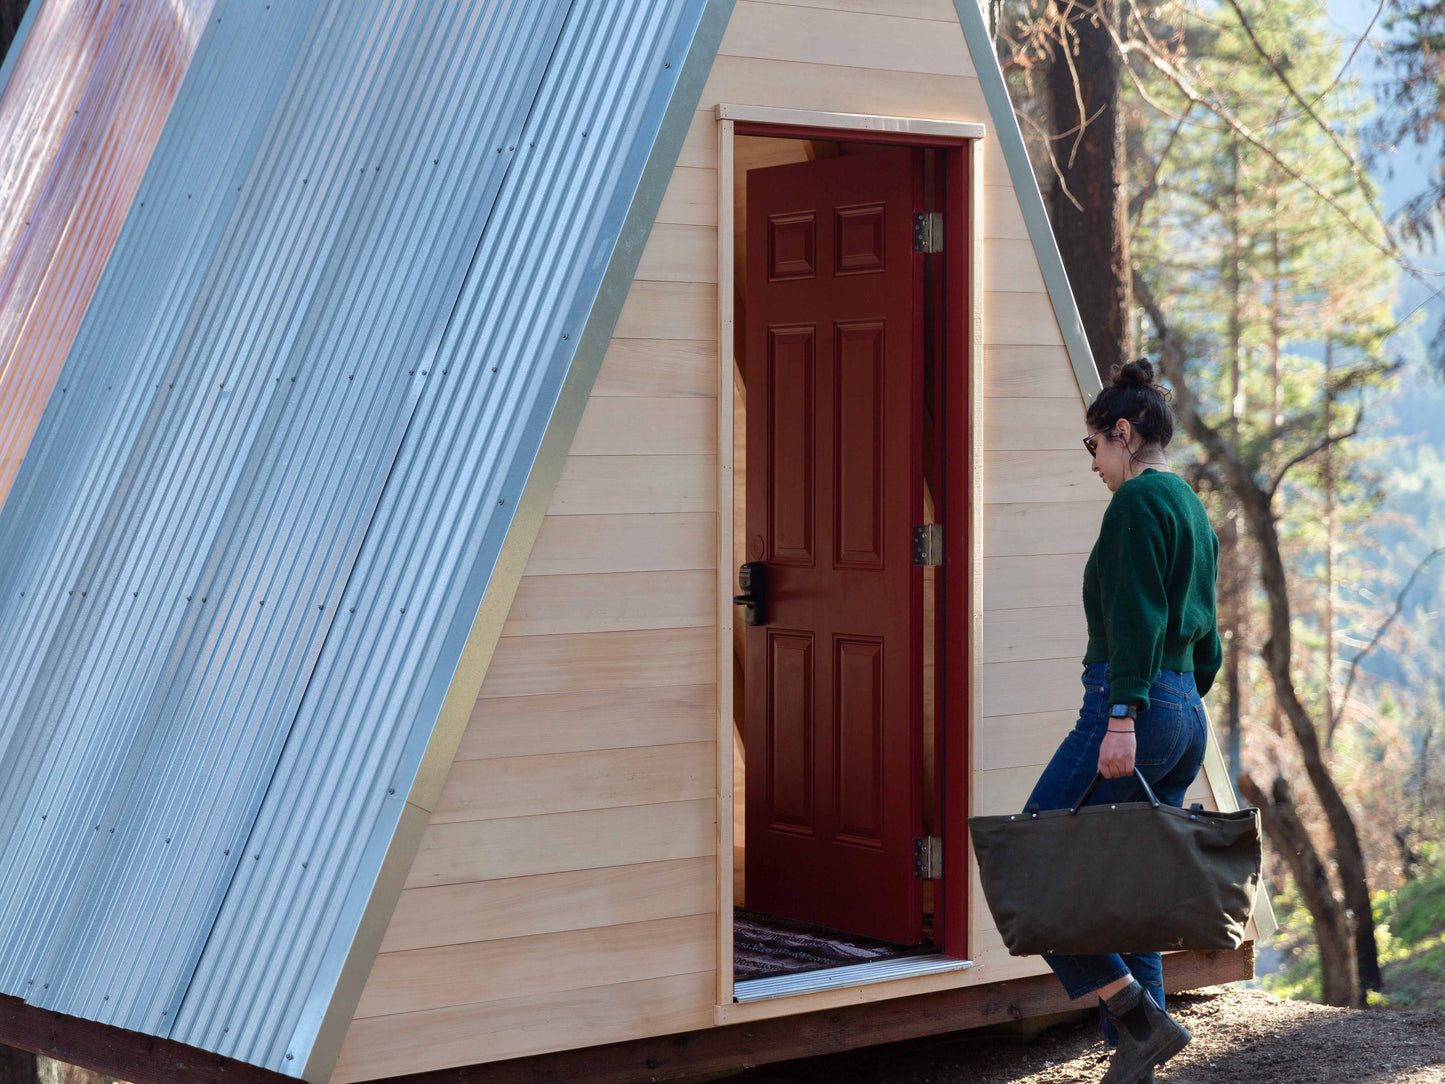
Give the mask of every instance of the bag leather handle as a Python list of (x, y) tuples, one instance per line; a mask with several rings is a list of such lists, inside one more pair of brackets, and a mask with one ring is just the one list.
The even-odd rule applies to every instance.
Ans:
[[(1096, 773), (1094, 778), (1070, 810), (1070, 814), (1075, 814), (1087, 801), (1104, 778), (1101, 773)], [(1134, 775), (1143, 788), (1152, 807), (1156, 808), (1161, 804), (1155, 795), (1147, 781), (1137, 766), (1134, 770)]]

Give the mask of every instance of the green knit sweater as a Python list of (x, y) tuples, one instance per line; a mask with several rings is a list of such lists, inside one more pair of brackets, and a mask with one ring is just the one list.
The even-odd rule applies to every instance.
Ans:
[(1148, 469), (1118, 487), (1105, 513), (1098, 538), (1084, 569), (1083, 598), (1089, 639), (1084, 664), (1105, 661), (1110, 665), (1110, 703), (1134, 703), (1142, 710), (1149, 705), (1149, 690), (1162, 668), (1193, 673), (1201, 696), (1211, 687), (1223, 657), (1217, 630), (1215, 600), (1218, 542), (1202, 504), (1186, 482), (1174, 474)]

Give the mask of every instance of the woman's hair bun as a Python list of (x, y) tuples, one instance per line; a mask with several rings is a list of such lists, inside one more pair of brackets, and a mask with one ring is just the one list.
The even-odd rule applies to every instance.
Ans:
[(1154, 371), (1150, 362), (1143, 357), (1134, 361), (1115, 366), (1111, 372), (1111, 383), (1117, 387), (1148, 387), (1154, 384)]

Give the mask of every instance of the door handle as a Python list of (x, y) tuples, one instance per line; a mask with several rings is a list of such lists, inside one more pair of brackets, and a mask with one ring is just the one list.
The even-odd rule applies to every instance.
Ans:
[(765, 582), (765, 564), (761, 562), (749, 562), (740, 566), (738, 573), (738, 587), (744, 593), (734, 596), (734, 604), (744, 607), (744, 624), (749, 625), (762, 625), (765, 620), (764, 592)]

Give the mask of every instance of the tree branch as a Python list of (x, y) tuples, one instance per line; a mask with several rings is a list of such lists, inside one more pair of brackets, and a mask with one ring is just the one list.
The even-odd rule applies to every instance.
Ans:
[(1280, 467), (1273, 480), (1266, 488), (1266, 493), (1272, 499), (1289, 470), (1329, 447), (1357, 435), (1363, 418), (1363, 408), (1357, 412), (1353, 426), (1345, 432), (1324, 437), (1303, 451), (1293, 456)]
[(1359, 651), (1351, 661), (1347, 679), (1343, 689), (1337, 711), (1328, 721), (1325, 743), (1327, 748), (1331, 745), (1335, 731), (1342, 717), (1356, 679), (1359, 665), (1366, 655), (1379, 644), (1390, 627), (1403, 611), (1404, 598), (1428, 564), (1445, 553), (1445, 545), (1433, 550), (1420, 561), (1397, 595), (1392, 611), (1380, 625), (1367, 645)]

